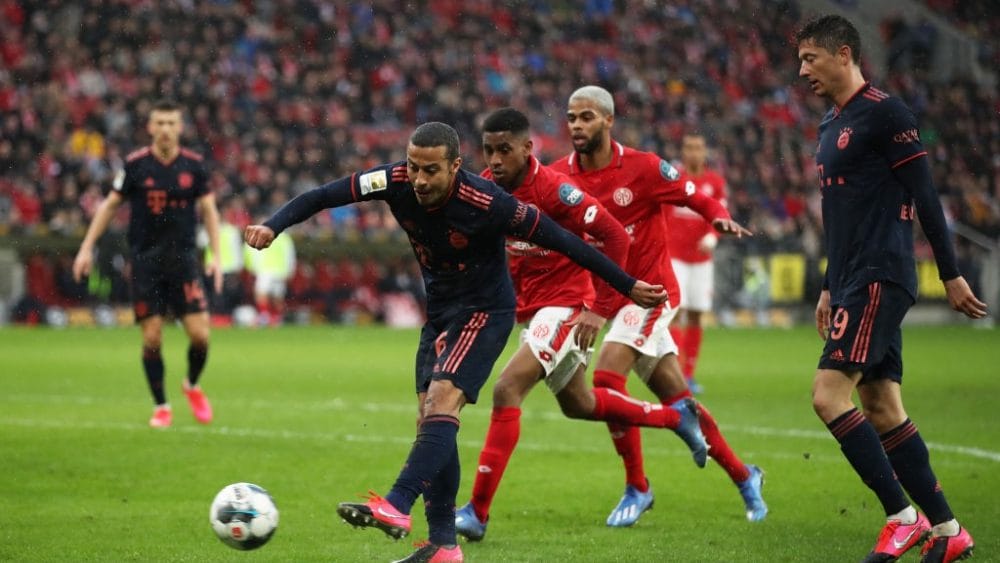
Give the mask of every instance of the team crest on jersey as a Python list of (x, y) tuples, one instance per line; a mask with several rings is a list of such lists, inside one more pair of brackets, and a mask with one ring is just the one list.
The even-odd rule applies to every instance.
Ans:
[(448, 237), (449, 235), (449, 242), (451, 246), (459, 250), (464, 249), (468, 246), (469, 240), (466, 235), (460, 232), (456, 231), (450, 231)]
[(583, 192), (571, 184), (565, 183), (560, 185), (558, 192), (560, 200), (565, 204), (569, 206), (576, 206), (582, 201), (584, 196)]
[(676, 168), (671, 165), (666, 161), (661, 159), (659, 166), (660, 173), (663, 178), (669, 181), (675, 181), (680, 177), (679, 173)]
[(361, 175), (359, 179), (360, 191), (361, 195), (366, 195), (374, 192), (386, 190), (388, 184), (386, 172), (385, 170), (378, 170)]
[(548, 326), (544, 325), (538, 325), (533, 329), (532, 333), (535, 338), (539, 339), (543, 339), (548, 336), (550, 331)]
[(850, 141), (850, 136), (853, 132), (852, 128), (848, 127), (844, 127), (840, 132), (837, 141), (837, 145), (838, 149), (842, 150), (846, 148)]
[(631, 311), (627, 311), (623, 317), (623, 321), (626, 326), (633, 327), (637, 326), (640, 324), (642, 317), (638, 312), (629, 310)]
[(613, 192), (613, 199), (616, 204), (622, 207), (625, 207), (631, 204), (634, 198), (633, 192), (627, 187), (620, 187)]
[(192, 187), (193, 183), (193, 175), (189, 172), (181, 172), (178, 176), (178, 183), (180, 188), (184, 189), (188, 189)]

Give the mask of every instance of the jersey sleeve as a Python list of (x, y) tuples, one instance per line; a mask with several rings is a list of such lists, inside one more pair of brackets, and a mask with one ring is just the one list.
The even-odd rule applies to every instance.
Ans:
[(876, 151), (882, 154), (893, 170), (910, 161), (923, 156), (927, 154), (920, 139), (916, 118), (910, 109), (898, 98), (891, 97), (878, 104), (877, 111), (870, 112), (874, 120), (872, 133)]
[(209, 185), (209, 179), (206, 167), (203, 162), (198, 162), (195, 168), (193, 189), (195, 197), (198, 198), (210, 194), (212, 191)]
[(112, 182), (112, 189), (123, 196), (127, 196), (133, 191), (135, 182), (134, 181), (135, 176), (134, 167), (131, 163), (126, 163), (115, 175)]
[(695, 184), (680, 172), (667, 161), (650, 154), (644, 168), (648, 172), (644, 174), (647, 183), (653, 191), (654, 196), (659, 203), (688, 207), (703, 216), (706, 221), (710, 222), (716, 219), (726, 219), (730, 218), (729, 214), (720, 202), (699, 192)]

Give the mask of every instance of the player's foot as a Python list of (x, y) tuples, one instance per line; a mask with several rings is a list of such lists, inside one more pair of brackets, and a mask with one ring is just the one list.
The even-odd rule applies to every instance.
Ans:
[(468, 540), (474, 542), (480, 541), (484, 538), (486, 531), (487, 521), (482, 522), (478, 519), (471, 502), (456, 510), (455, 519), (456, 532), (464, 537)]
[(706, 465), (707, 459), (708, 446), (699, 424), (699, 414), (697, 402), (691, 398), (686, 398), (669, 405), (672, 409), (680, 413), (681, 417), (680, 423), (674, 431), (687, 445), (691, 451), (694, 461), (698, 467), (702, 468)]
[(464, 558), (460, 546), (456, 545), (449, 547), (435, 545), (428, 542), (417, 544), (418, 549), (407, 557), (393, 562), (394, 563), (464, 563)]
[(762, 496), (762, 489), (764, 482), (764, 473), (757, 465), (747, 465), (750, 475), (746, 480), (738, 484), (738, 489), (745, 503), (747, 520), (754, 522), (760, 521), (764, 519), (768, 512), (768, 508)]
[(160, 405), (155, 407), (152, 417), (149, 421), (149, 425), (154, 428), (166, 428), (172, 425), (172, 413), (170, 405)]
[(611, 527), (625, 527), (634, 525), (645, 511), (649, 510), (653, 507), (654, 501), (654, 496), (650, 486), (646, 492), (641, 492), (632, 485), (626, 485), (624, 493), (618, 504), (614, 509), (607, 519), (606, 524)]
[(880, 533), (875, 545), (872, 550), (862, 563), (878, 563), (895, 562), (907, 551), (920, 543), (931, 534), (931, 525), (923, 514), (918, 513), (916, 521), (912, 524), (905, 524), (898, 520), (888, 520)]
[(971, 557), (974, 547), (974, 542), (970, 534), (963, 527), (956, 536), (933, 536), (925, 543), (921, 553), (921, 563), (948, 563)]
[(337, 512), (346, 522), (356, 527), (376, 527), (394, 539), (400, 539), (406, 536), (411, 530), (411, 517), (401, 513), (391, 504), (376, 493), (369, 491), (368, 501), (364, 503), (355, 503), (343, 502), (338, 505)]
[(195, 417), (198, 422), (203, 424), (207, 424), (211, 422), (213, 415), (211, 406), (206, 396), (200, 387), (192, 387), (185, 381), (183, 385), (183, 390), (186, 396)]
[(687, 380), (688, 388), (692, 394), (698, 395), (704, 393), (704, 387), (697, 381), (693, 378)]

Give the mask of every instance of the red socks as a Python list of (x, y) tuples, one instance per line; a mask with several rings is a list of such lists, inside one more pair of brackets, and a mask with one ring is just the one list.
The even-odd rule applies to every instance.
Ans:
[[(626, 483), (645, 493), (648, 489), (648, 482), (644, 473), (640, 431), (638, 427), (608, 421), (607, 425), (616, 450), (623, 460), (626, 473)], [(594, 379), (595, 395), (598, 388), (603, 388), (616, 391), (622, 395), (627, 396), (626, 379), (624, 375), (607, 370), (595, 370)]]
[(482, 523), (487, 521), (490, 507), (510, 458), (519, 440), (521, 408), (517, 407), (495, 407), (492, 412), (491, 420), (484, 446), (480, 454), (478, 468), (472, 492), (471, 502), (477, 517)]

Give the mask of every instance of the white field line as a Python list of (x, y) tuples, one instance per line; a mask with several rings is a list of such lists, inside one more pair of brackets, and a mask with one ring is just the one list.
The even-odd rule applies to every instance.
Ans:
[[(411, 436), (378, 436), (315, 432), (306, 432), (212, 425), (207, 427), (197, 426), (176, 426), (170, 431), (266, 439), (312, 440), (342, 442), (411, 444)], [(257, 401), (212, 401), (219, 404), (246, 410), (272, 410), (277, 408), (290, 411), (348, 411), (387, 414), (415, 414), (416, 404), (367, 402), (353, 403), (337, 398), (319, 401)], [(145, 424), (112, 423), (7, 417), (0, 417), (0, 426), (34, 428), (115, 430), (124, 431), (151, 431)], [(827, 431), (819, 430), (733, 425), (719, 425), (726, 434), (738, 433), (791, 439), (820, 440), (832, 439)], [(98, 405), (119, 400), (93, 396), (46, 394), (13, 394), (0, 397), (0, 403)], [(610, 443), (589, 445), (521, 440), (517, 448), (536, 451), (608, 453), (611, 449)], [(961, 455), (1000, 463), (1000, 452), (975, 447), (928, 442), (927, 447), (931, 451)], [(557, 412), (525, 409), (522, 420), (540, 419), (573, 423)], [(768, 452), (739, 452), (746, 457), (777, 457), (800, 458), (804, 453)], [(682, 449), (659, 447), (646, 437), (643, 448), (654, 452), (688, 456)], [(489, 410), (474, 406), (463, 412), (465, 418), (488, 418)], [(459, 440), (461, 447), (479, 448), (482, 444), (481, 440)], [(939, 458), (934, 460), (935, 464), (945, 461)]]

